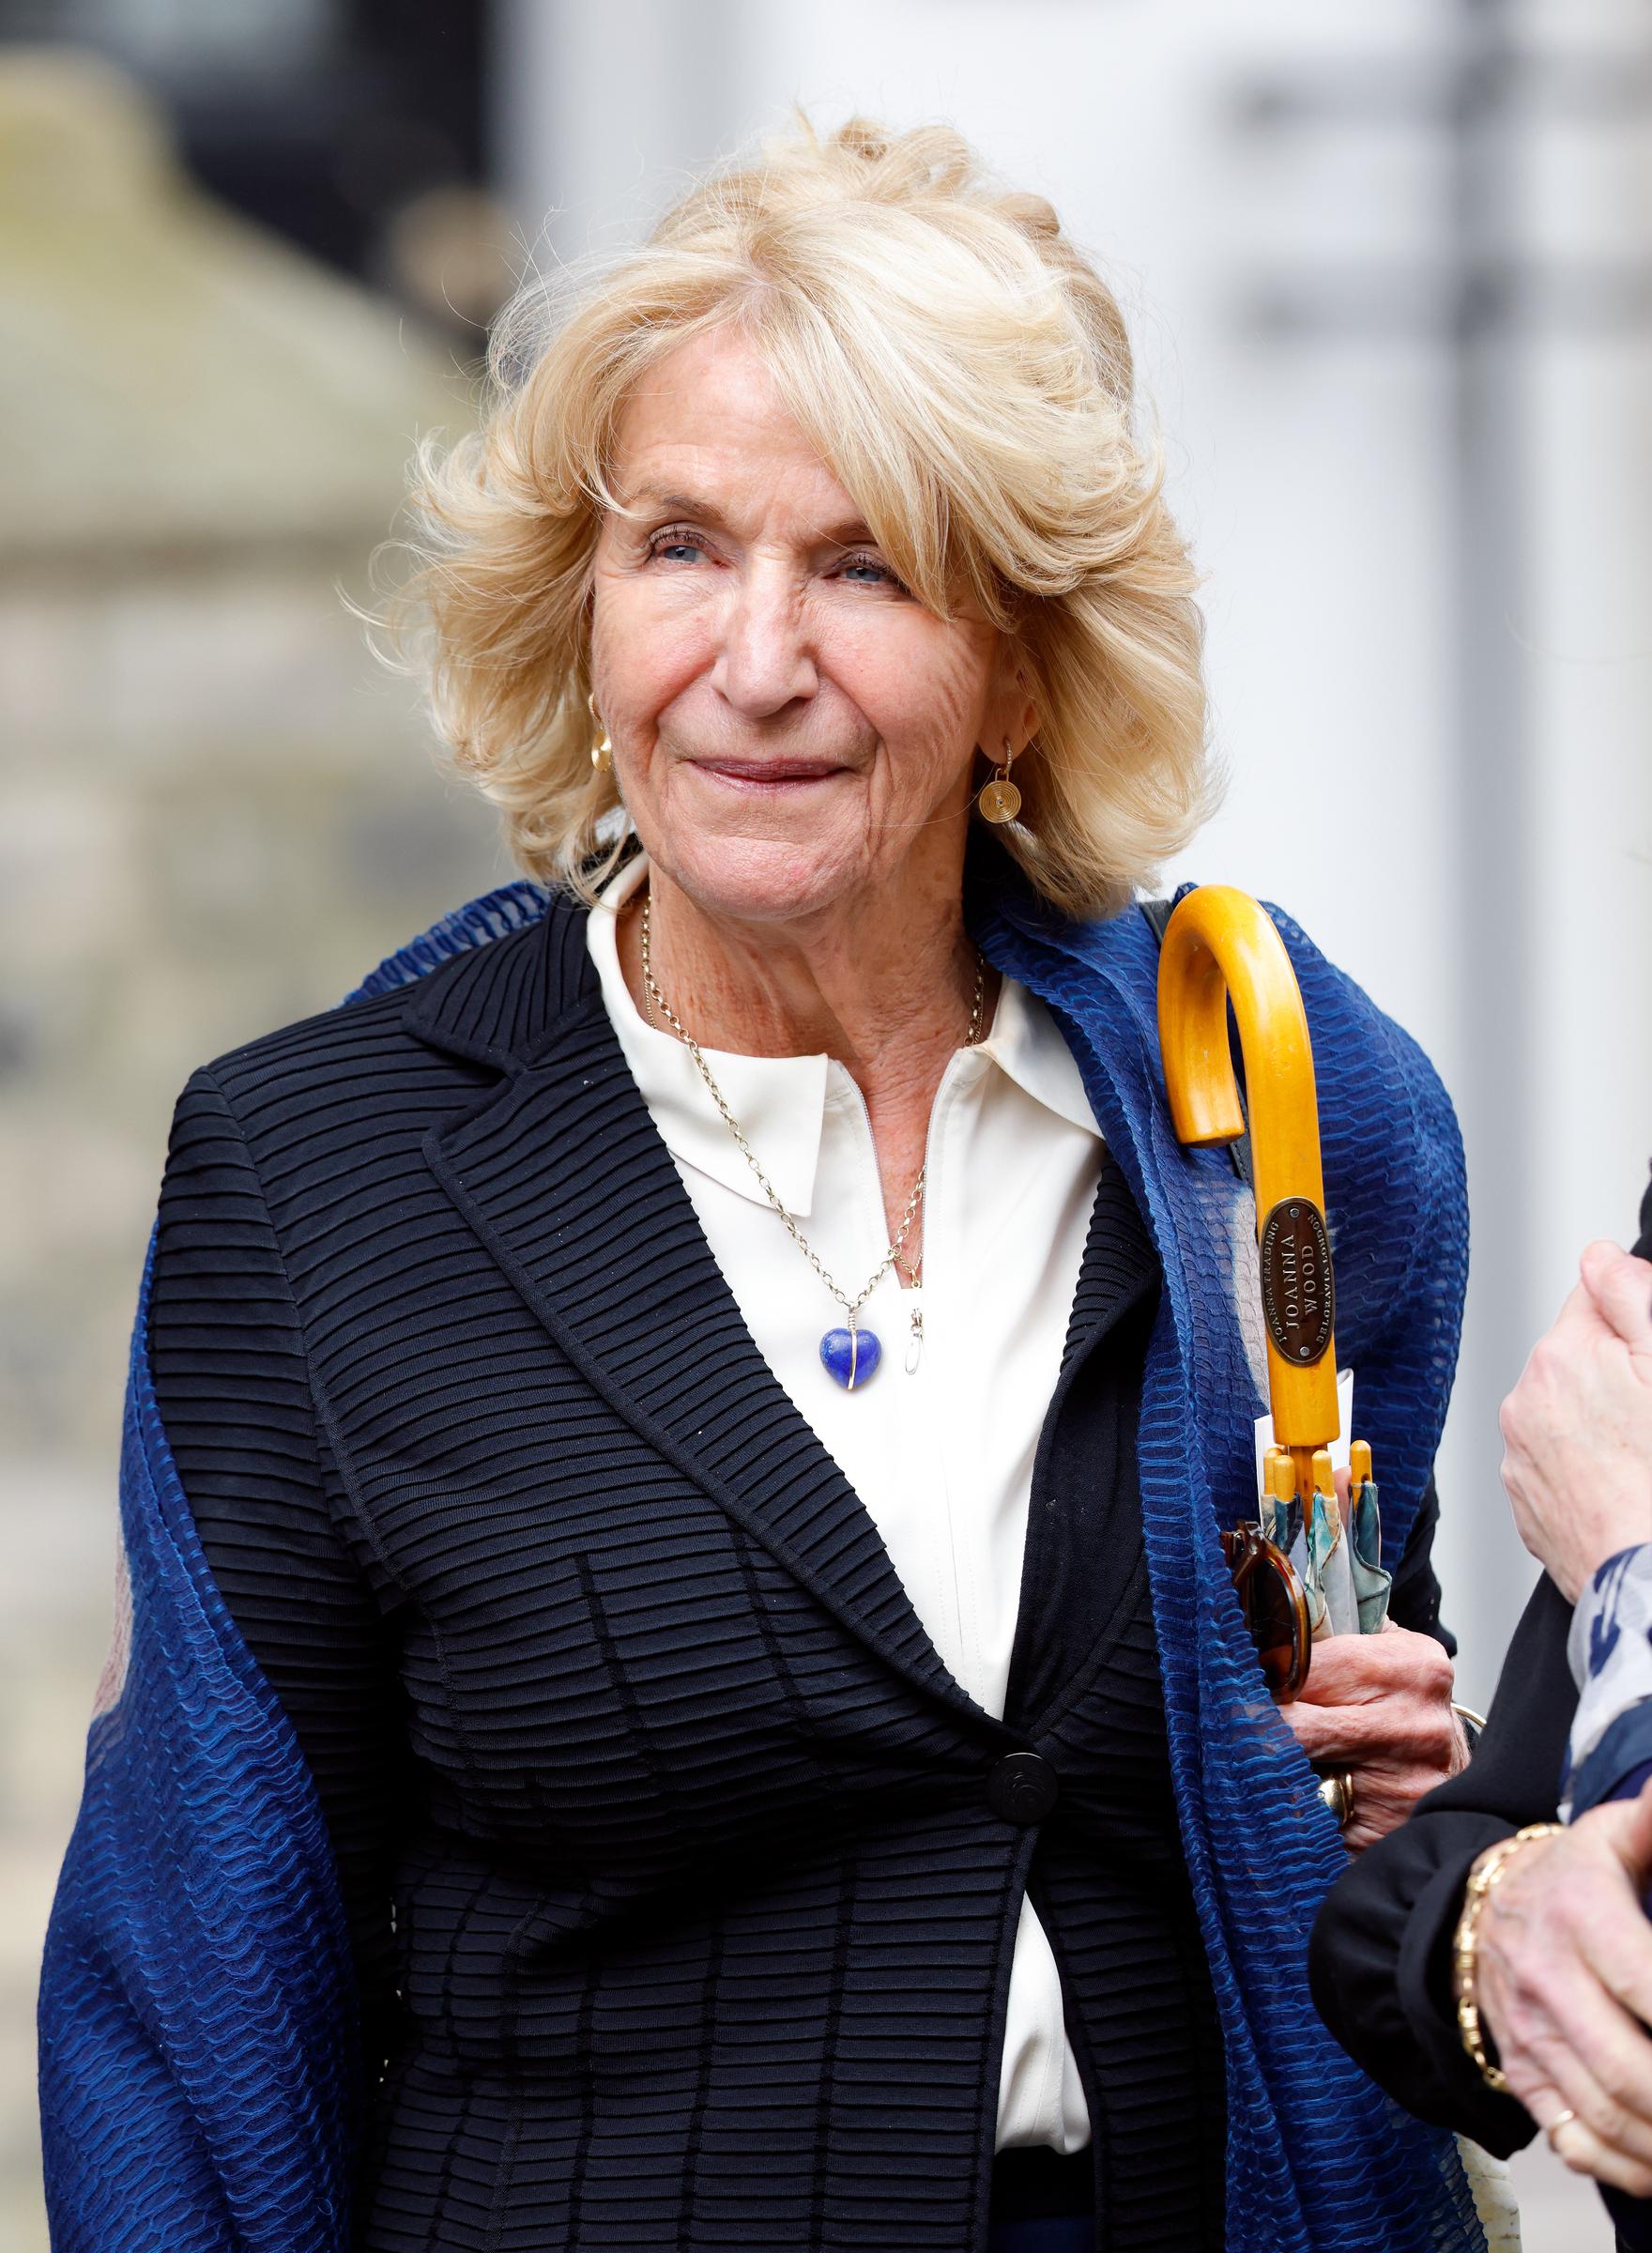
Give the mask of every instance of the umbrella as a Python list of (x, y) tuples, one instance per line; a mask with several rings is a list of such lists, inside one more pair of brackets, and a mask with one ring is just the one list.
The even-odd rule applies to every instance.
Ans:
[[(1332, 1263), (1326, 1228), (1313, 1058), (1300, 989), (1281, 939), (1260, 902), (1231, 886), (1204, 886), (1184, 897), (1164, 929), (1158, 986), (1161, 1049), (1172, 1120), (1180, 1141), (1203, 1147), (1249, 1138), (1273, 1440), (1265, 1457), (1257, 1521), (1260, 1535), (1293, 1564), (1302, 1583), (1312, 1635), (1378, 1630), (1385, 1617), (1389, 1579), (1381, 1563), (1379, 1502), (1369, 1446), (1351, 1444), (1347, 1505), (1338, 1496), (1331, 1451), (1339, 1435)], [(1230, 1046), (1229, 1004), (1237, 1026), (1249, 1111), (1247, 1122)], [(1307, 1678), (1307, 1651), (1287, 1696)]]
[[(1332, 1267), (1324, 1217), (1317, 1098), (1306, 1012), (1284, 944), (1260, 902), (1230, 886), (1195, 889), (1180, 901), (1164, 927), (1158, 989), (1161, 1050), (1172, 1118), (1179, 1140), (1193, 1145), (1236, 1143), (1247, 1130), (1230, 1044), (1227, 1011), (1231, 1001), (1245, 1068), (1274, 1444), (1264, 1454), (1257, 1523), (1243, 1523), (1222, 1538), (1268, 1685), (1283, 1700), (1307, 1679), (1313, 1639), (1332, 1633), (1379, 1632), (1386, 1618), (1391, 1578), (1381, 1563), (1380, 1503), (1369, 1444), (1350, 1441), (1346, 1503), (1338, 1497), (1331, 1449), (1339, 1433)], [(1460, 2137), (1457, 2145), (1490, 2245), (1497, 2253), (1519, 2253), (1520, 2221), (1506, 2164)], [(1289, 1620), (1293, 1608), (1311, 1632), (1294, 1636)]]

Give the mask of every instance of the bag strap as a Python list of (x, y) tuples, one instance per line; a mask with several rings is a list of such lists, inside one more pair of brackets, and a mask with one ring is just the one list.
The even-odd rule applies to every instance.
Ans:
[[(1243, 1054), (1238, 1039), (1236, 1026), (1230, 1007), (1228, 1015), (1230, 1047), (1242, 1114), (1247, 1118), (1247, 1126), (1240, 1136), (1227, 1145), (1230, 1160), (1239, 1180), (1254, 1193), (1254, 1180)], [(1153, 933), (1157, 945), (1162, 949), (1165, 932), (1180, 895), (1176, 897), (1140, 899), (1136, 903)]]

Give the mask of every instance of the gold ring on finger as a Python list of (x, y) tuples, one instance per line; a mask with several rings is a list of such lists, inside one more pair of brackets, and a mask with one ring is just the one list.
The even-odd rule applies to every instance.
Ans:
[(1354, 1786), (1352, 1770), (1344, 1770), (1320, 1777), (1319, 1791), (1323, 1801), (1342, 1829), (1346, 1829), (1353, 1816), (1354, 1809)]
[(1562, 2109), (1548, 2124), (1544, 2131), (1552, 2148), (1555, 2148), (1554, 2139), (1560, 2130), (1576, 2120), (1578, 2116), (1574, 2108), (1568, 2107)]

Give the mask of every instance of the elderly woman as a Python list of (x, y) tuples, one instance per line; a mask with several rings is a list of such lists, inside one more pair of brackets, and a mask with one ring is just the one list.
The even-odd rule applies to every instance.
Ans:
[[(1326, 1650), (1287, 1716), (1268, 1702), (1217, 1539), (1253, 1502), (1255, 1209), (1226, 1157), (1174, 1144), (1155, 1055), (1155, 931), (1131, 895), (1204, 805), (1203, 708), (1189, 564), (1130, 421), (1131, 361), (1115, 303), (1041, 201), (994, 189), (953, 133), (850, 128), (712, 180), (555, 325), (532, 299), (502, 326), (486, 426), (419, 477), (424, 560), (415, 582), (441, 724), (534, 878), (467, 906), (380, 968), (348, 1002), (198, 1070), (178, 1103), (135, 1339), (122, 1498), (130, 1601), (94, 1726), (85, 1801), (55, 1908), (42, 2005), (49, 2190), (63, 2246), (454, 2247), (1238, 2248), (1479, 2244), (1448, 2142), (1403, 2120), (1323, 2035), (1306, 1996), (1306, 1930), (1336, 1870), (1460, 1761), (1430, 1567), (1430, 1472), (1461, 1297), (1461, 1182), (1451, 1114), (1422, 1057), (1285, 924), (1336, 1097), (1326, 1170), (1345, 1281), (1338, 1326), (1384, 1461), (1396, 1632)], [(1354, 1813), (1341, 1839), (1310, 1761), (1349, 1771)]]
[(1600, 1242), (1584, 1250), (1578, 1284), (1504, 1406), (1504, 1480), (1523, 1541), (1546, 1569), (1518, 1628), (1492, 1708), (1483, 1753), (1332, 1891), (1314, 1933), (1313, 1985), (1329, 2021), (1360, 2061), (1418, 2112), (1508, 2153), (1542, 2129), (1568, 2165), (1600, 2181), (1625, 2245), (1652, 2249), (1652, 1934), (1644, 1907), (1652, 1880), (1652, 1189), (1647, 1190), (1635, 1253)]

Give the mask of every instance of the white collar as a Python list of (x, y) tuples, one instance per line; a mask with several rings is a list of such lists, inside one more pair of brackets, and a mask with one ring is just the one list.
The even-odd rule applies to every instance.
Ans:
[[(588, 946), (622, 1052), (656, 1125), (672, 1155), (756, 1203), (767, 1203), (762, 1188), (716, 1110), (689, 1052), (674, 1033), (649, 1023), (636, 1007), (619, 961), (617, 912), (637, 888), (647, 871), (647, 856), (638, 851), (609, 883), (588, 918)], [(708, 1049), (702, 1053), (786, 1209), (803, 1218), (811, 1212), (828, 1096), (848, 1091), (850, 1075), (825, 1054), (759, 1057)], [(1100, 1138), (1077, 1064), (1048, 1010), (1017, 981), (1004, 976), (988, 1034), (972, 1050), (958, 1050), (948, 1069), (999, 1069), (1046, 1111)]]
[(996, 1063), (1003, 1073), (1046, 1111), (1100, 1139), (1100, 1132), (1084, 1088), (1078, 1065), (1048, 1008), (1021, 984), (1003, 973), (991, 1028), (973, 1053)]

